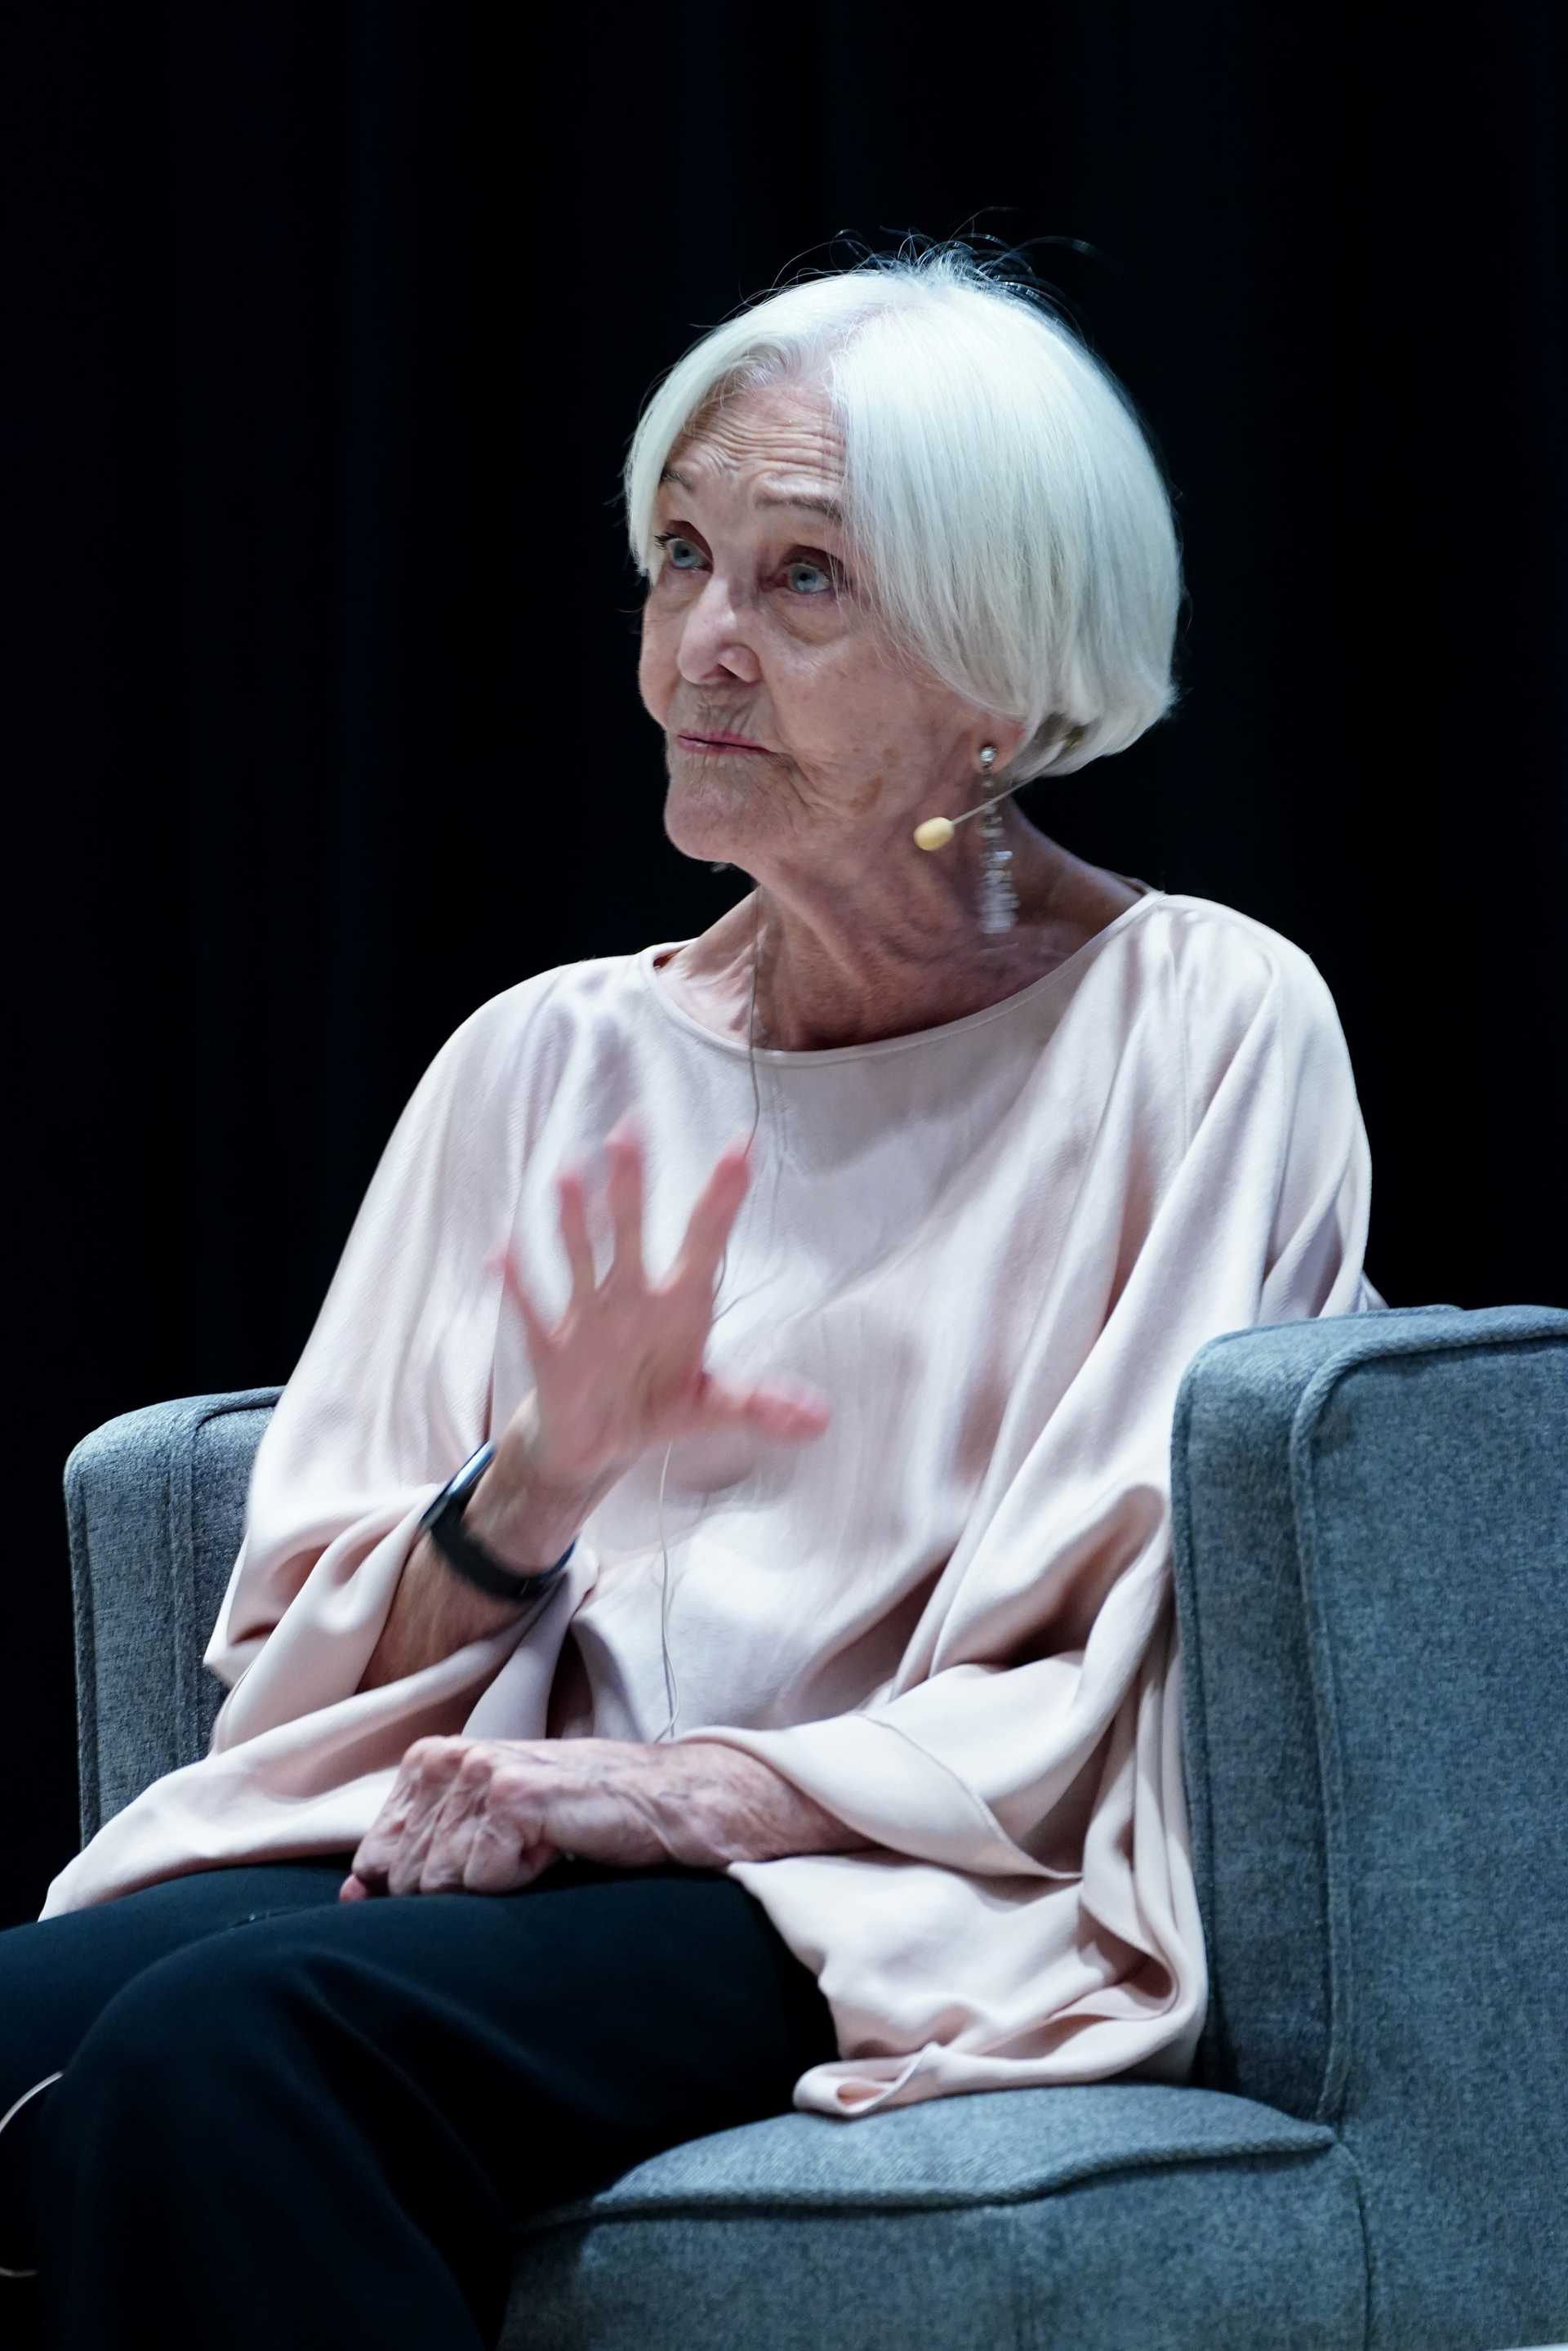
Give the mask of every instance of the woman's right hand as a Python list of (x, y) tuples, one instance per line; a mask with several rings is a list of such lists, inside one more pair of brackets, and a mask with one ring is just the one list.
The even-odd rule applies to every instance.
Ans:
[(751, 1178), (749, 1146), (742, 1141), (726, 1146), (693, 1209), (681, 1248), (665, 1280), (651, 1284), (643, 1261), (644, 1164), (641, 1134), (628, 1113), (605, 1139), (610, 1164), (607, 1194), (615, 1237), (612, 1261), (602, 1281), (597, 1280), (587, 1227), (583, 1177), (576, 1167), (557, 1176), (561, 1231), (572, 1269), (572, 1291), (564, 1318), (553, 1331), (543, 1322), (504, 1244), (486, 1260), (487, 1270), (498, 1268), (526, 1326), (536, 1385), (513, 1421), (528, 1427), (534, 1470), (547, 1485), (585, 1486), (620, 1473), (652, 1447), (744, 1424), (784, 1443), (811, 1441), (824, 1433), (831, 1416), (826, 1398), (788, 1376), (742, 1388), (719, 1381), (704, 1369), (719, 1262)]

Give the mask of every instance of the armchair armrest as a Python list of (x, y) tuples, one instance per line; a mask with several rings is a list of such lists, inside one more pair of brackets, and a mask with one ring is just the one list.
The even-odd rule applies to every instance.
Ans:
[(202, 1756), (224, 1689), (201, 1662), (241, 1544), (252, 1461), (282, 1385), (161, 1402), (109, 1419), (83, 1437), (67, 1458), (64, 1476), (75, 1628), (80, 1826), (83, 1844), (154, 1780)]
[(1210, 1993), (1197, 2078), (1333, 2127), (1357, 2168), (1379, 2308), (1404, 2313), (1405, 2342), (1487, 2341), (1496, 2310), (1562, 2312), (1561, 2273), (1546, 2257), (1568, 2168), (1568, 1975), (1563, 1958), (1568, 1876), (1562, 1798), (1568, 1767), (1568, 1311), (1521, 1304), (1471, 1311), (1438, 1306), (1255, 1328), (1210, 1341), (1184, 1374), (1173, 1420), (1173, 1558), (1182, 1663), (1183, 1740), (1194, 1871), (1210, 1964)]

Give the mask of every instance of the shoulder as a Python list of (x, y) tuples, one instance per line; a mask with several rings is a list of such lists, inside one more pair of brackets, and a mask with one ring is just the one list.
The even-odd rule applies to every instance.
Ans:
[(1331, 1098), (1354, 1092), (1355, 1079), (1348, 1046), (1333, 993), (1314, 960), (1298, 942), (1238, 908), (1186, 893), (1173, 893), (1150, 919), (1160, 924), (1174, 1000), (1173, 1012), (1189, 1134), (1223, 1104), (1235, 1115), (1283, 1116), (1303, 1098), (1325, 1105)]
[(1262, 1015), (1337, 1019), (1330, 988), (1317, 965), (1301, 944), (1238, 907), (1189, 893), (1167, 893), (1149, 917), (1151, 939), (1167, 953), (1189, 1026), (1201, 1029), (1212, 1025), (1233, 1031), (1238, 1019), (1247, 1025)]
[(583, 1037), (601, 1032), (606, 1023), (618, 1023), (631, 991), (639, 986), (639, 951), (577, 960), (548, 967), (505, 987), (473, 1008), (448, 1036), (431, 1064), (453, 1082), (514, 1078), (524, 1065), (549, 1075), (552, 1067), (558, 1070)]

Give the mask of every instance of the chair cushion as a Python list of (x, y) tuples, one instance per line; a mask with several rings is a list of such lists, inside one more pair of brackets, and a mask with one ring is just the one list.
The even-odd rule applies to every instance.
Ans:
[(688, 2142), (633, 2168), (597, 2195), (543, 2211), (519, 2226), (504, 2351), (990, 2351), (1024, 2342), (1080, 2351), (1318, 2351), (1364, 2341), (1366, 2291), (1355, 2179), (1332, 2131), (1231, 2094), (1123, 2080), (944, 2097), (845, 2122), (799, 2111)]

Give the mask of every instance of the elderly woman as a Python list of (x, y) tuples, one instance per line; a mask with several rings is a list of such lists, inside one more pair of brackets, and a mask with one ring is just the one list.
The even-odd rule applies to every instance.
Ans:
[(54, 1880), (41, 1919), (0, 1938), (5, 2258), (36, 2288), (53, 2341), (117, 2345), (154, 2308), (166, 2343), (195, 2341), (219, 2302), (226, 2344), (454, 2345), (496, 2338), (517, 2215), (591, 2189), (663, 2146), (794, 2106), (843, 2120), (955, 2092), (1189, 2073), (1208, 1992), (1183, 1805), (1168, 1464), (1178, 1384), (1204, 1342), (1239, 1327), (1381, 1307), (1364, 1272), (1370, 1153), (1330, 990), (1301, 948), (1241, 912), (1086, 864), (1024, 820), (1008, 795), (1127, 747), (1170, 710), (1180, 563), (1167, 491), (1127, 395), (1038, 298), (950, 245), (793, 285), (709, 333), (651, 396), (626, 465), (630, 544), (648, 578), (639, 682), (668, 759), (667, 833), (683, 853), (742, 868), (756, 886), (700, 937), (544, 970), (481, 1005), (435, 1055), (389, 1141), (311, 1335), (256, 1454), (242, 1545), (204, 1661), (228, 1687), (206, 1757), (147, 1788)]

